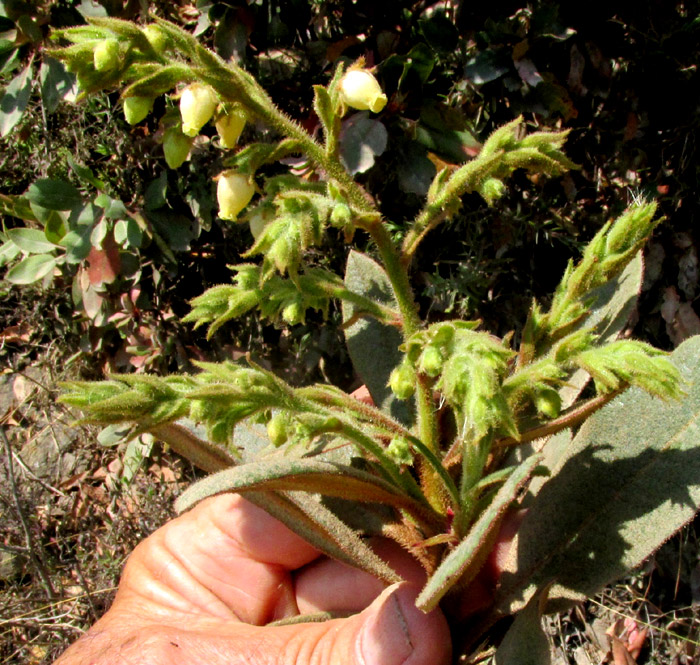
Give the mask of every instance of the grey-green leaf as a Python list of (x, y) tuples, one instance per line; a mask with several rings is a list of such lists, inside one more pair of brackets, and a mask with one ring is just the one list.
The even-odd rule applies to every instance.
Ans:
[(340, 152), (342, 162), (351, 174), (363, 173), (369, 170), (375, 163), (375, 157), (380, 156), (386, 150), (388, 139), (388, 133), (383, 124), (377, 120), (370, 119), (368, 112), (363, 111), (355, 114), (343, 124), (340, 137)]
[(74, 97), (77, 91), (77, 86), (75, 76), (67, 72), (63, 63), (44, 54), (39, 72), (39, 76), (41, 95), (42, 101), (48, 113), (53, 113), (62, 99)]
[[(399, 350), (402, 340), (399, 331), (394, 327), (381, 324), (375, 318), (360, 318), (345, 330), (347, 347), (355, 369), (369, 390), (376, 405), (404, 424), (409, 426), (413, 421), (413, 403), (399, 401), (388, 387), (389, 374), (401, 362), (402, 354)], [(362, 253), (351, 251), (346, 265), (345, 284), (349, 290), (391, 307), (397, 307), (389, 279), (383, 269), (374, 261)], [(342, 307), (344, 321), (348, 321), (358, 313), (355, 305), (343, 300)]]
[(542, 592), (536, 594), (524, 609), (517, 616), (504, 637), (494, 657), (494, 665), (548, 665), (551, 661), (551, 651), (547, 637), (542, 627), (541, 618), (547, 596), (548, 589), (545, 588)]
[(303, 492), (247, 492), (246, 499), (265, 510), (323, 553), (335, 559), (370, 573), (388, 583), (400, 582), (401, 578), (365, 544), (359, 536), (314, 497)]
[(179, 497), (176, 506), (179, 511), (189, 508), (193, 504), (216, 494), (229, 491), (244, 492), (254, 490), (298, 490), (357, 501), (387, 503), (417, 514), (424, 513), (425, 509), (408, 498), (386, 481), (354, 467), (314, 459), (294, 458), (282, 458), (248, 463), (221, 471), (197, 482)]
[(687, 382), (687, 396), (677, 402), (665, 403), (637, 389), (629, 389), (585, 422), (552, 473), (553, 477), (544, 485), (533, 502), (519, 531), (501, 580), (497, 604), (499, 611), (513, 612), (525, 605), (540, 585), (555, 581), (549, 598), (561, 600), (553, 607), (565, 606), (568, 600), (594, 595), (607, 584), (631, 571), (696, 514), (700, 501), (700, 335), (686, 341), (673, 353), (672, 360)]

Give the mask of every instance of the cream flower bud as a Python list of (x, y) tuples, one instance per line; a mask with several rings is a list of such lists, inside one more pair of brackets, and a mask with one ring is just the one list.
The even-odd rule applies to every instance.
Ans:
[(233, 170), (228, 170), (223, 172), (218, 176), (217, 193), (217, 197), (219, 205), (219, 217), (225, 220), (235, 220), (240, 212), (245, 208), (252, 198), (255, 192), (255, 187), (248, 177)]
[(192, 137), (197, 136), (204, 125), (212, 118), (218, 102), (216, 95), (210, 87), (197, 83), (192, 83), (184, 89), (180, 98), (180, 110), (182, 121), (182, 130), (185, 135)]
[(369, 71), (356, 69), (348, 71), (341, 80), (340, 85), (340, 99), (348, 106), (360, 110), (370, 110), (375, 113), (379, 112), (383, 109), (387, 102), (387, 98), (375, 77)]
[(246, 124), (246, 117), (243, 111), (236, 109), (220, 116), (216, 121), (215, 125), (220, 139), (221, 146), (228, 149), (234, 148)]

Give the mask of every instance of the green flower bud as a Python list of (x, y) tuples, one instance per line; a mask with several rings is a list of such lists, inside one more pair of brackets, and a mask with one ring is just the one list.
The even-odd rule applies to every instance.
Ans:
[(428, 345), (423, 352), (420, 359), (420, 369), (426, 374), (431, 377), (437, 377), (442, 372), (443, 362), (443, 358), (441, 352), (436, 346)]
[(223, 172), (218, 176), (217, 193), (217, 198), (219, 206), (219, 216), (225, 220), (235, 220), (240, 212), (246, 207), (252, 198), (255, 192), (255, 187), (248, 177), (241, 174), (233, 170), (228, 170)]
[(279, 447), (287, 441), (289, 436), (287, 426), (287, 419), (281, 414), (276, 414), (268, 421), (266, 429), (270, 441), (275, 447)]
[(100, 72), (106, 72), (116, 68), (118, 66), (120, 57), (119, 46), (119, 42), (115, 39), (106, 39), (99, 43), (95, 49), (93, 55), (93, 60), (95, 69)]
[(304, 321), (305, 310), (299, 302), (293, 302), (284, 307), (281, 315), (283, 320), (290, 325), (296, 325)]
[(333, 227), (342, 228), (352, 223), (352, 213), (348, 205), (344, 203), (338, 203), (333, 209), (330, 216), (330, 221)]
[(538, 392), (535, 398), (535, 405), (538, 412), (551, 419), (558, 417), (561, 411), (562, 401), (559, 394), (555, 389), (547, 388)]
[(192, 137), (197, 136), (204, 125), (212, 118), (218, 102), (216, 95), (210, 87), (199, 83), (192, 83), (185, 88), (182, 93), (180, 99), (180, 111), (182, 119), (182, 130), (185, 135)]
[(134, 96), (132, 97), (127, 97), (123, 102), (123, 108), (126, 121), (131, 125), (135, 125), (145, 119), (151, 111), (153, 105), (154, 99), (147, 97)]
[(180, 167), (186, 160), (189, 154), (193, 141), (193, 139), (184, 135), (178, 128), (171, 128), (165, 131), (163, 142), (164, 157), (169, 168), (176, 169)]
[(415, 390), (415, 372), (412, 366), (407, 363), (402, 363), (391, 372), (389, 380), (389, 387), (398, 399), (405, 400), (411, 397)]
[(163, 30), (156, 24), (151, 24), (142, 29), (149, 43), (156, 53), (161, 54), (165, 52), (169, 46), (170, 42), (169, 38)]
[(345, 105), (358, 110), (370, 110), (374, 113), (379, 113), (387, 103), (387, 98), (376, 79), (369, 71), (362, 69), (351, 69), (342, 78), (340, 84), (340, 99)]
[(481, 184), (479, 191), (482, 196), (489, 206), (491, 205), (497, 200), (501, 198), (506, 193), (506, 186), (499, 178), (489, 178)]
[(235, 147), (246, 123), (246, 116), (239, 108), (228, 113), (222, 115), (217, 119), (215, 124), (220, 140), (221, 146), (225, 148), (230, 149)]
[(387, 454), (400, 464), (405, 465), (410, 465), (413, 461), (413, 456), (411, 450), (411, 444), (407, 439), (400, 437), (395, 437), (390, 443), (386, 450)]

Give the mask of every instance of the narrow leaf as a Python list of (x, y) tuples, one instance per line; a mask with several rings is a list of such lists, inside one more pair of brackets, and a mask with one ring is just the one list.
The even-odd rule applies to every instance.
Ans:
[[(389, 377), (393, 369), (401, 362), (402, 353), (398, 350), (403, 341), (397, 328), (382, 324), (375, 319), (362, 317), (360, 308), (347, 301), (342, 301), (343, 321), (347, 322), (359, 316), (358, 320), (344, 330), (349, 353), (355, 369), (369, 390), (376, 405), (403, 424), (410, 425), (413, 420), (412, 403), (399, 401), (393, 394), (388, 386)], [(346, 265), (345, 284), (348, 290), (393, 308), (397, 307), (389, 279), (383, 269), (374, 261), (362, 253), (351, 251)]]
[(555, 581), (549, 597), (563, 601), (593, 595), (606, 585), (631, 571), (696, 514), (700, 499), (700, 335), (688, 340), (673, 353), (672, 360), (687, 381), (688, 395), (679, 402), (667, 404), (636, 389), (629, 389), (585, 422), (533, 502), (519, 531), (501, 580), (497, 609), (505, 612), (516, 611), (528, 602), (540, 584)]
[(326, 88), (320, 85), (314, 85), (314, 109), (322, 125), (327, 142), (333, 134), (333, 129), (335, 121), (335, 115), (331, 98)]
[(463, 587), (470, 582), (482, 567), (492, 546), (505, 513), (531, 475), (540, 461), (540, 456), (533, 455), (517, 468), (499, 490), (491, 503), (472, 527), (468, 534), (450, 554), (445, 558), (426, 584), (416, 601), (416, 605), (425, 612), (435, 608), (443, 596), (458, 582)]
[(315, 498), (304, 493), (296, 492), (247, 492), (245, 498), (264, 510), (284, 524), (320, 551), (332, 558), (365, 571), (388, 583), (398, 582), (402, 579), (364, 543), (358, 535)]
[(192, 486), (178, 499), (177, 509), (182, 510), (207, 497), (227, 491), (276, 490), (298, 490), (357, 501), (385, 503), (407, 510), (413, 514), (422, 515), (426, 512), (425, 508), (402, 494), (389, 483), (375, 476), (350, 466), (310, 459), (288, 459), (254, 462), (227, 469), (203, 479)]
[(155, 437), (169, 445), (175, 452), (187, 459), (199, 468), (209, 473), (213, 473), (237, 464), (236, 458), (223, 447), (206, 441), (199, 437), (182, 424), (168, 423), (154, 427), (149, 430)]
[(153, 97), (168, 92), (179, 83), (184, 82), (190, 82), (194, 80), (194, 76), (189, 68), (182, 65), (174, 64), (162, 68), (155, 72), (136, 81), (127, 87), (122, 93), (122, 97), (140, 96), (145, 97)]

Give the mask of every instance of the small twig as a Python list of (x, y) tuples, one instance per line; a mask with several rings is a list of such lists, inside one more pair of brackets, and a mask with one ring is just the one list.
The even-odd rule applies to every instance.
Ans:
[(32, 480), (36, 482), (49, 492), (65, 498), (66, 494), (60, 490), (50, 485), (34, 474), (24, 461), (22, 459), (20, 455), (13, 451), (12, 454), (14, 459), (22, 469)]
[[(61, 605), (85, 598), (87, 594), (83, 593), (47, 604), (28, 612), (18, 615), (16, 615), (10, 619), (0, 620), (0, 626), (8, 625), (9, 624), (16, 620), (31, 616), (37, 612), (40, 612), (47, 609), (53, 609)], [(118, 587), (117, 586), (113, 586), (93, 591), (92, 594), (93, 596), (104, 593), (110, 593), (116, 591)]]
[(4, 429), (0, 427), (0, 435), (3, 441), (5, 452), (5, 462), (16, 511), (19, 520), (24, 534), (26, 546), (30, 558), (41, 580), (49, 599), (55, 598), (55, 591), (52, 586), (48, 572), (41, 558), (36, 551), (33, 545), (33, 540), (27, 519), (22, 508), (14, 473), (13, 454), (10, 444)]
[(79, 561), (76, 558), (75, 565), (75, 571), (78, 577), (80, 583), (85, 592), (85, 596), (90, 607), (93, 621), (97, 621), (99, 618), (99, 613), (95, 605), (88, 583), (83, 574)]

